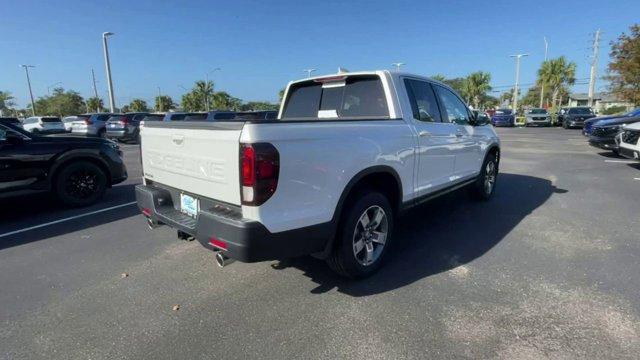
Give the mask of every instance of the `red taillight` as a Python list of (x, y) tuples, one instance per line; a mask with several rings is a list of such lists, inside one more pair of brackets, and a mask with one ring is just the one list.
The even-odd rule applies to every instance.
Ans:
[(227, 250), (227, 243), (221, 240), (214, 237), (211, 237), (209, 240), (209, 244), (210, 244), (215, 247), (219, 248), (223, 250)]
[(143, 208), (142, 211), (143, 215), (146, 215), (144, 216), (150, 217), (151, 215), (151, 209), (147, 208)]
[(94, 122), (92, 121), (88, 118), (86, 119), (84, 119), (84, 123), (87, 125), (90, 125)]
[(266, 143), (258, 143), (254, 144), (241, 144), (240, 151), (241, 195), (243, 205), (259, 206), (268, 200), (275, 192), (277, 187), (279, 172), (279, 154), (276, 148), (272, 144)]
[(124, 117), (124, 118), (120, 120), (121, 125), (127, 125), (129, 121), (129, 118), (128, 117)]

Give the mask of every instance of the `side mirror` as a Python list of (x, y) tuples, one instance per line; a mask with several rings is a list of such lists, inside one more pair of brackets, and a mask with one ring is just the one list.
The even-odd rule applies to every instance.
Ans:
[(471, 125), (476, 126), (482, 126), (488, 124), (490, 121), (489, 117), (484, 113), (477, 113), (473, 112), (472, 115), (471, 121)]

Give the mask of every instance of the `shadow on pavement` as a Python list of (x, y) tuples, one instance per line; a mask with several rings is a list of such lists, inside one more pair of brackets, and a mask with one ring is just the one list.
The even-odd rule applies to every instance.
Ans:
[[(68, 208), (58, 202), (53, 196), (46, 194), (40, 194), (3, 199), (3, 205), (0, 211), (0, 235), (8, 233), (13, 231), (84, 214), (135, 201), (135, 184), (124, 184), (108, 189), (103, 199), (95, 205), (83, 208)], [(94, 214), (4, 237), (0, 237), (0, 250), (11, 247), (45, 239), (64, 234), (100, 225), (137, 215), (139, 211), (136, 204)]]
[(323, 261), (307, 257), (292, 259), (277, 265), (273, 268), (292, 266), (303, 270), (308, 277), (319, 285), (311, 293), (323, 293), (334, 288), (343, 293), (354, 296), (364, 296), (381, 293), (399, 288), (434, 274), (440, 273), (470, 262), (486, 253), (496, 245), (529, 214), (544, 203), (554, 194), (563, 194), (568, 191), (556, 188), (549, 180), (530, 176), (502, 173), (499, 178), (495, 195), (489, 202), (474, 202), (470, 200), (466, 191), (460, 191), (446, 195), (409, 212), (399, 220), (396, 226), (394, 245), (384, 267), (370, 278), (358, 281), (350, 281), (339, 278), (331, 272)]

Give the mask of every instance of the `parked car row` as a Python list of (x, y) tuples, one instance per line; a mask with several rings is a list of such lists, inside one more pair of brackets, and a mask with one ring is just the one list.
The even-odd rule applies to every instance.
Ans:
[(595, 117), (586, 121), (583, 130), (583, 134), (587, 136), (591, 145), (606, 150), (610, 150), (617, 154), (625, 156), (634, 159), (639, 159), (638, 142), (635, 135), (639, 130), (637, 129), (640, 124), (640, 107), (624, 114), (599, 117)]

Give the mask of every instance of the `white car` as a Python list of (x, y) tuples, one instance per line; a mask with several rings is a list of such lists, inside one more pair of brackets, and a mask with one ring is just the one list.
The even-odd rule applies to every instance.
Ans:
[(288, 83), (277, 120), (237, 120), (206, 122), (148, 122), (141, 127), (141, 151), (144, 183), (136, 187), (137, 202), (151, 227), (165, 224), (177, 229), (181, 238), (196, 238), (206, 247), (217, 252), (216, 259), (222, 267), (228, 259), (252, 262), (311, 254), (325, 260), (339, 274), (350, 277), (365, 277), (380, 267), (391, 242), (396, 217), (405, 210), (442, 194), (467, 186), (476, 199), (490, 199), (495, 187), (500, 157), (500, 140), (486, 118), (476, 119), (461, 98), (447, 85), (418, 75), (386, 71), (337, 73)]
[(63, 132), (65, 129), (64, 125), (59, 117), (47, 116), (35, 116), (27, 118), (22, 121), (22, 127), (26, 130), (33, 133), (42, 133)]
[(618, 150), (619, 154), (623, 156), (631, 159), (640, 160), (640, 122), (630, 124), (623, 127), (622, 131), (616, 136), (616, 142), (618, 146)]
[(65, 131), (70, 132), (72, 131), (73, 123), (73, 122), (78, 120), (78, 117), (76, 116), (67, 116), (61, 119), (64, 125)]

